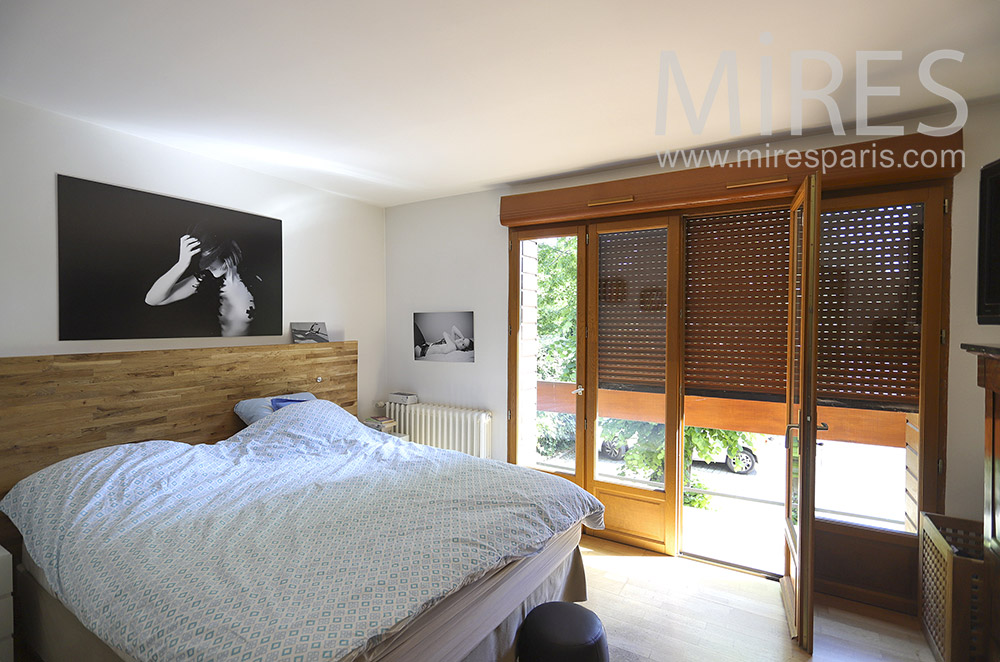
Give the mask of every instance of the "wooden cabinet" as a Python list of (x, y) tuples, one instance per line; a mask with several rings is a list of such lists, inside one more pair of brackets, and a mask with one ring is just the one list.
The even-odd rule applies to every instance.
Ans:
[[(978, 384), (985, 389), (984, 508), (984, 557), (986, 564), (990, 596), (1000, 596), (1000, 513), (1000, 346), (988, 346), (963, 344), (962, 348), (978, 355)], [(1000, 607), (993, 607), (989, 634), (990, 642), (989, 659), (994, 662), (1000, 662)]]

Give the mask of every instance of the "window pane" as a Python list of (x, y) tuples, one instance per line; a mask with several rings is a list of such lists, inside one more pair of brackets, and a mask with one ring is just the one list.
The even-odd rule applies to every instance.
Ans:
[(576, 396), (572, 392), (577, 386), (577, 237), (571, 236), (520, 241), (520, 321), (518, 348), (518, 388), (517, 463), (545, 470), (574, 474), (576, 464)]
[[(823, 213), (820, 247), (817, 386), (820, 405), (853, 410), (853, 419), (862, 428), (885, 429), (887, 416), (896, 416), (893, 424), (902, 429), (907, 412), (916, 412), (919, 401), (920, 325), (921, 320), (924, 205), (917, 203), (862, 208)], [(843, 430), (821, 433), (817, 453), (816, 499), (817, 517), (896, 530), (906, 530), (907, 453), (897, 435), (886, 434), (886, 442), (862, 443)]]
[(667, 229), (654, 229), (600, 234), (598, 249), (598, 377), (595, 474), (597, 479), (662, 490), (664, 486), (666, 340)]
[(817, 448), (816, 517), (900, 531), (905, 530), (905, 449), (840, 441), (820, 441)]

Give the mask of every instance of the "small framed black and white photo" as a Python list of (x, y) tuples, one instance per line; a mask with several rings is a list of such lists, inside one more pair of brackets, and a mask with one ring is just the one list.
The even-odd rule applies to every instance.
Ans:
[(422, 312), (413, 314), (413, 350), (415, 360), (424, 361), (471, 363), (475, 361), (474, 314), (471, 310), (463, 312)]
[(304, 343), (322, 343), (329, 342), (329, 336), (325, 322), (291, 322), (290, 326), (293, 343), (297, 344)]

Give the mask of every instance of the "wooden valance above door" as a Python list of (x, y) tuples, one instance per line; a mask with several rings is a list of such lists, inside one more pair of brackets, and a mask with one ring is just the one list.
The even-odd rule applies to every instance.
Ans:
[[(509, 228), (737, 203), (790, 198), (805, 175), (817, 169), (815, 162), (836, 164), (823, 169), (824, 191), (841, 190), (952, 178), (964, 167), (963, 132), (959, 131), (949, 136), (937, 137), (913, 134), (816, 150), (802, 150), (800, 162), (793, 168), (782, 155), (776, 159), (772, 156), (780, 147), (770, 146), (771, 160), (760, 165), (715, 166), (673, 171), (638, 177), (501, 197), (500, 224)], [(886, 167), (886, 159), (891, 157), (894, 165)], [(746, 148), (754, 154), (755, 148)]]

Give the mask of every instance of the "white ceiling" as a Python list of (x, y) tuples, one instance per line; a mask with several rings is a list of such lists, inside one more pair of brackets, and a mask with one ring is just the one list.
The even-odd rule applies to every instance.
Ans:
[[(790, 51), (828, 50), (844, 65), (844, 82), (834, 95), (846, 122), (854, 118), (854, 63), (857, 50), (902, 50), (902, 62), (873, 62), (868, 84), (901, 86), (900, 96), (872, 98), (870, 118), (951, 105), (922, 87), (917, 76), (919, 61), (932, 50), (953, 49), (965, 52), (964, 62), (941, 61), (931, 71), (936, 80), (970, 100), (1000, 94), (1000, 3), (996, 0), (891, 0), (712, 2), (557, 0), (439, 0), (431, 2), (299, 0), (0, 0), (0, 96), (383, 206), (472, 191), (510, 182), (654, 157), (659, 150), (727, 142), (760, 134), (760, 57), (773, 57), (775, 133), (789, 128)], [(699, 106), (723, 49), (735, 51), (739, 67), (741, 135), (730, 135), (727, 98), (721, 90), (702, 133), (694, 136), (677, 102), (671, 102), (666, 136), (655, 135), (660, 52), (674, 50)], [(824, 107), (814, 100), (804, 105), (806, 127), (830, 123)], [(830, 75), (816, 62), (806, 68), (805, 88), (820, 88)], [(761, 34), (770, 33), (773, 43), (762, 45)]]

